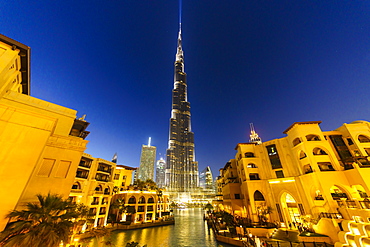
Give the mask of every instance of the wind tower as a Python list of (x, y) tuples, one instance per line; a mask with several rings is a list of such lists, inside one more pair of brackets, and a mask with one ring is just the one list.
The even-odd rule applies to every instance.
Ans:
[(184, 54), (182, 48), (182, 36), (181, 23), (180, 21), (176, 54), (174, 68), (175, 66), (174, 77), (174, 87), (172, 91), (172, 107), (169, 130), (169, 137), (168, 148), (166, 154), (167, 158), (166, 181), (167, 190), (172, 193), (173, 197), (176, 197), (181, 200), (190, 200), (190, 194), (198, 187), (199, 183), (198, 163), (195, 159), (194, 144), (194, 134), (191, 130), (190, 109), (190, 104), (187, 99), (187, 87), (186, 74), (184, 70)]
[(251, 131), (250, 138), (249, 142), (254, 142), (258, 144), (258, 145), (261, 144), (262, 144), (262, 140), (261, 139), (255, 131), (253, 124), (254, 123), (250, 123), (250, 127)]

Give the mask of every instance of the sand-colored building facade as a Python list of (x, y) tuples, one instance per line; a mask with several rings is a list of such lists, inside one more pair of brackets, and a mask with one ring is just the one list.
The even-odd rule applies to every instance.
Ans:
[(0, 35), (0, 156), (0, 195), (3, 199), (0, 211), (0, 232), (8, 222), (5, 218), (6, 214), (15, 209), (21, 209), (25, 203), (35, 201), (37, 194), (57, 193), (67, 198), (74, 179), (79, 161), (88, 141), (84, 140), (88, 133), (85, 129), (89, 125), (86, 121), (76, 119), (77, 111), (30, 96), (30, 48), (5, 36)]
[[(338, 223), (344, 220), (352, 220), (359, 222), (370, 223), (370, 204), (368, 203), (370, 192), (370, 123), (366, 121), (355, 121), (348, 124), (344, 124), (335, 130), (329, 131), (322, 131), (320, 127), (320, 121), (295, 122), (284, 131), (285, 137), (264, 142), (260, 144), (254, 143), (238, 143), (235, 148), (236, 152), (235, 159), (229, 161), (221, 171), (219, 181), (223, 183), (222, 188), (224, 209), (232, 214), (248, 218), (257, 223), (262, 219), (292, 228), (307, 221), (317, 222), (311, 226), (318, 232), (329, 235), (334, 241), (338, 241), (338, 233), (343, 230)], [(267, 207), (271, 213), (265, 214)]]

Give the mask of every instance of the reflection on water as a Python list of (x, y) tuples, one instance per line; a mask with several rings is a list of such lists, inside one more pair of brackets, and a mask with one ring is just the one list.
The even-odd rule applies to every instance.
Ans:
[[(189, 209), (178, 210), (174, 210), (175, 220), (175, 225), (157, 227), (133, 230), (121, 231), (116, 231), (112, 233), (112, 240), (116, 247), (125, 247), (126, 243), (134, 241), (139, 242), (140, 246), (146, 245), (149, 247), (229, 247), (229, 245), (218, 243), (215, 239), (212, 230), (208, 230), (207, 224), (203, 219), (203, 209), (195, 208), (187, 208)], [(97, 246), (95, 242), (89, 246)]]

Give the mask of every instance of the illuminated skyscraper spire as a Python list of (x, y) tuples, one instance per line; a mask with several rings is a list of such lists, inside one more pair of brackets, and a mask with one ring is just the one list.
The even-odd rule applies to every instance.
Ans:
[(258, 144), (262, 144), (262, 140), (261, 139), (255, 131), (254, 128), (253, 123), (250, 123), (251, 134), (250, 135), (250, 142), (254, 142)]
[[(180, 22), (179, 26), (178, 41), (176, 57), (176, 61), (179, 61), (183, 63), (184, 61), (184, 59), (182, 47), (182, 41), (181, 24)], [(183, 68), (182, 68), (183, 70), (185, 69)]]
[(170, 121), (169, 138), (168, 148), (166, 153), (167, 157), (166, 180), (167, 191), (180, 193), (183, 192), (192, 192), (197, 188), (199, 183), (198, 164), (195, 160), (194, 145), (194, 134), (191, 130), (190, 113), (190, 104), (187, 100), (187, 89), (186, 74), (184, 71), (184, 56), (182, 48), (182, 36), (181, 23), (180, 21), (175, 63), (174, 86), (172, 93), (172, 108)]

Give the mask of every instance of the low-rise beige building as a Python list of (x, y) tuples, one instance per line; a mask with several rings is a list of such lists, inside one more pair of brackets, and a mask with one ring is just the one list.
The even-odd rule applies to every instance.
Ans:
[(137, 170), (137, 168), (133, 168), (128, 166), (122, 165), (117, 165), (115, 171), (113, 179), (114, 181), (114, 192), (117, 192), (127, 190), (132, 183), (133, 179), (133, 172)]
[(111, 201), (114, 190), (113, 174), (115, 173), (116, 168), (116, 164), (112, 162), (99, 158), (95, 158), (88, 154), (84, 153), (79, 163), (75, 178), (73, 185), (70, 189), (69, 197), (72, 202), (85, 204), (84, 205), (89, 207), (89, 216), (90, 220), (84, 226), (81, 230), (83, 231), (95, 227), (101, 227), (106, 225)]
[(365, 121), (356, 121), (349, 124), (344, 124), (334, 131), (321, 131), (318, 121), (293, 123), (288, 129), (284, 131), (285, 137), (264, 142), (260, 144), (254, 143), (237, 143), (235, 159), (228, 162), (221, 172), (219, 180), (222, 184), (222, 190), (225, 210), (235, 215), (248, 218), (255, 222), (265, 220), (295, 229), (302, 224), (309, 225), (319, 233), (328, 234), (334, 242), (339, 241), (338, 233), (342, 231), (340, 224), (344, 219), (359, 223), (370, 224), (370, 204), (367, 199), (370, 194), (370, 123)]
[[(136, 223), (151, 222), (157, 220), (166, 216), (170, 215), (169, 200), (169, 195), (166, 193), (159, 190), (148, 190), (132, 189), (128, 189), (130, 190), (120, 191), (114, 195), (112, 202), (113, 202), (119, 199), (123, 200), (125, 206), (132, 209), (128, 211), (136, 212), (132, 214), (126, 212), (122, 214), (122, 218), (118, 221), (131, 221), (132, 223)], [(130, 214), (131, 219), (127, 218)]]

